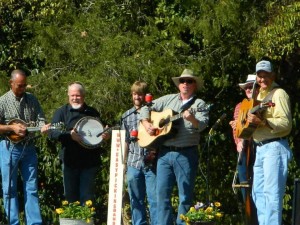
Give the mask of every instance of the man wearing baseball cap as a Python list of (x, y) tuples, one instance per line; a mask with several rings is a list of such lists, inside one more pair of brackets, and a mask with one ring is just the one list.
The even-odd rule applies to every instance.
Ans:
[(257, 209), (258, 220), (260, 225), (281, 225), (282, 219), (282, 214), (283, 198), (285, 190), (288, 171), (288, 164), (292, 157), (291, 151), (289, 147), (287, 137), (292, 129), (292, 121), (290, 101), (288, 95), (275, 81), (275, 75), (272, 68), (271, 61), (263, 60), (256, 64), (256, 75), (257, 73), (256, 83), (260, 86), (257, 101), (272, 101), (274, 107), (269, 107), (261, 113), (257, 114), (248, 113), (248, 121), (258, 126), (253, 135), (254, 142), (256, 146), (256, 157), (253, 171), (254, 175), (252, 191), (252, 195)]

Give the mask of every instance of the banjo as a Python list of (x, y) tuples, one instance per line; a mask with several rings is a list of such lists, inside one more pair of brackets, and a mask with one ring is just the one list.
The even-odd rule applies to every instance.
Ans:
[(97, 119), (91, 116), (87, 116), (82, 118), (75, 124), (74, 128), (81, 137), (81, 141), (78, 143), (84, 147), (89, 149), (93, 149), (99, 147), (103, 139), (101, 135), (105, 132), (110, 132), (112, 129), (120, 127), (116, 126), (104, 129), (104, 127), (101, 122)]

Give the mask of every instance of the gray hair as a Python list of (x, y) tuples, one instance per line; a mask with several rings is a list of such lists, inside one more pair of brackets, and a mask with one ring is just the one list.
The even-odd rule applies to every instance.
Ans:
[(77, 82), (73, 82), (68, 85), (68, 91), (69, 93), (70, 89), (75, 88), (73, 89), (79, 90), (82, 95), (83, 95), (84, 97), (86, 92), (84, 87), (82, 83), (75, 81)]
[(15, 80), (17, 76), (17, 75), (21, 75), (25, 77), (26, 77), (26, 73), (22, 70), (18, 69), (16, 69), (12, 71), (11, 74), (10, 78), (11, 80)]

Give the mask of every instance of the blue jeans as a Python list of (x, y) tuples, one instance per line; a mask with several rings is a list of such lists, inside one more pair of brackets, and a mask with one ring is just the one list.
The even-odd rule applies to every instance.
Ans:
[(177, 183), (179, 198), (179, 204), (177, 217), (175, 222), (179, 225), (185, 225), (185, 222), (180, 219), (180, 214), (186, 214), (189, 209), (193, 203), (193, 195), (196, 175), (198, 162), (198, 157), (197, 146), (189, 148), (179, 151), (169, 151), (169, 149), (162, 147), (159, 152), (158, 160), (157, 165), (157, 203), (158, 221), (158, 225), (170, 225), (174, 224), (174, 219), (172, 206), (171, 201), (171, 195), (173, 191), (174, 185)]
[(262, 146), (257, 146), (256, 153), (256, 158), (254, 166), (254, 176), (252, 194), (254, 202), (257, 208), (257, 212), (258, 220), (260, 225), (281, 225), (282, 217), (283, 198), (284, 196), (288, 171), (288, 164), (291, 159), (292, 155), (287, 140), (281, 140), (277, 141), (271, 142)]
[[(10, 190), (10, 225), (19, 225), (19, 207), (17, 186), (18, 170), (19, 169), (23, 180), (24, 196), (26, 223), (28, 225), (37, 225), (42, 224), (41, 214), (40, 213), (38, 193), (37, 176), (37, 166), (38, 162), (37, 159), (36, 150), (33, 145), (28, 146), (24, 146), (20, 144), (15, 144), (17, 145), (10, 144), (8, 149), (7, 142), (4, 140), (0, 142), (0, 154), (1, 164), (4, 205), (6, 213), (8, 216), (9, 196), (9, 192)], [(11, 169), (11, 186), (9, 191), (9, 182), (10, 167)], [(11, 159), (11, 168), (10, 165), (10, 157)]]
[(132, 219), (132, 225), (144, 225), (148, 224), (147, 221), (147, 217), (146, 210), (147, 206), (145, 202), (145, 198), (147, 194), (147, 199), (149, 206), (150, 217), (151, 225), (157, 225), (157, 213), (156, 190), (156, 174), (152, 170), (143, 168), (139, 169), (129, 166), (127, 168), (127, 176), (128, 190), (130, 198), (130, 202)]
[(62, 166), (63, 175), (64, 191), (65, 197), (68, 202), (72, 202), (79, 201), (82, 205), (88, 200), (94, 200), (95, 188), (95, 179), (98, 171), (98, 167), (94, 167), (86, 169), (74, 169), (69, 167), (64, 164)]

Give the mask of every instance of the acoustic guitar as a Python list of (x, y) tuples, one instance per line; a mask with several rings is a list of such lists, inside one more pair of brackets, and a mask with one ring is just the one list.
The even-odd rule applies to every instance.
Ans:
[[(162, 112), (159, 112), (151, 111), (151, 116), (150, 116), (153, 127), (157, 128), (156, 132), (153, 136), (149, 135), (147, 131), (140, 121), (140, 124), (139, 122), (138, 135), (138, 143), (141, 147), (150, 148), (157, 148), (159, 144), (160, 144), (166, 139), (170, 136), (172, 135), (172, 122), (179, 119), (183, 117), (183, 112), (179, 113), (175, 115), (172, 109), (167, 109)], [(208, 111), (211, 106), (212, 105), (206, 105), (205, 107), (199, 108), (192, 108), (188, 109), (193, 115), (196, 111), (199, 112)]]
[[(26, 127), (27, 134), (24, 136), (20, 136), (14, 133), (15, 132), (10, 132), (6, 134), (6, 136), (12, 143), (16, 144), (28, 138), (28, 134), (32, 132), (36, 132), (41, 130), (42, 127)], [(8, 125), (19, 124), (21, 124), (25, 126), (28, 126), (28, 124), (24, 121), (20, 119), (16, 118), (11, 120), (8, 122)], [(56, 124), (52, 124), (49, 128), (49, 130), (63, 129), (63, 123), (58, 123)]]
[(258, 125), (259, 124), (251, 123), (247, 120), (248, 116), (247, 117), (248, 113), (249, 112), (253, 114), (263, 111), (269, 107), (273, 107), (276, 105), (270, 101), (268, 102), (260, 102), (256, 101), (253, 99), (244, 99), (241, 103), (236, 126), (236, 130), (235, 130), (237, 138), (247, 139), (251, 138)]

